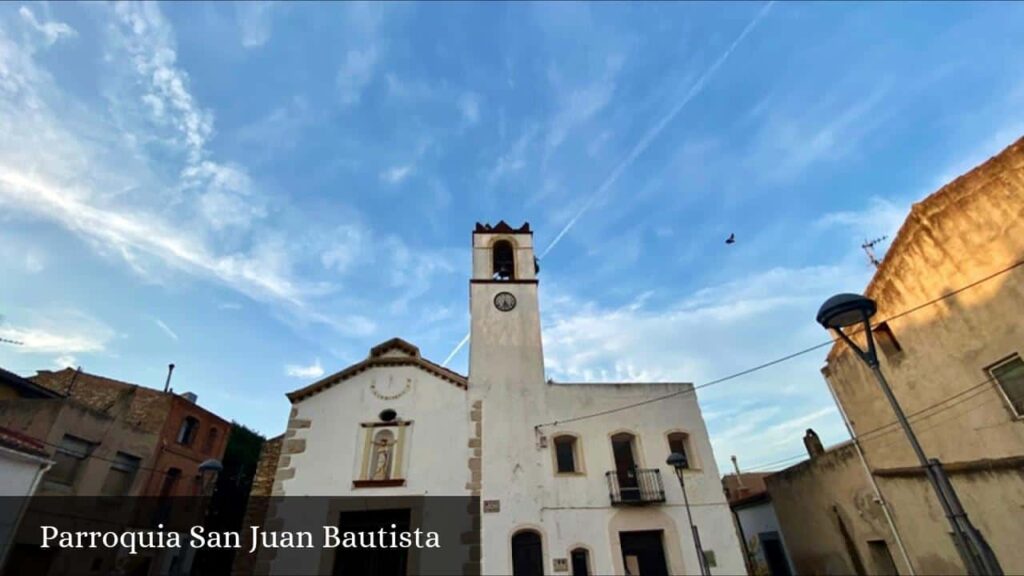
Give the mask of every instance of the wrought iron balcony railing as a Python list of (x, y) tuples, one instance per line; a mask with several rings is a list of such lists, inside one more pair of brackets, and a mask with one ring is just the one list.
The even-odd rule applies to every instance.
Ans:
[(644, 469), (632, 468), (627, 470), (606, 472), (611, 502), (613, 506), (626, 505), (639, 505), (665, 502), (665, 493), (659, 469)]

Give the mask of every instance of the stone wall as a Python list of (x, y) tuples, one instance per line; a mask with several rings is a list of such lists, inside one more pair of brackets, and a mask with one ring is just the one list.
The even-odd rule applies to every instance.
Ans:
[[(275, 479), (283, 441), (283, 434), (267, 440), (262, 447), (249, 496), (249, 500), (242, 526), (244, 530), (242, 550), (248, 550), (251, 545), (251, 532), (245, 528), (252, 525), (263, 525), (267, 514), (267, 509)], [(257, 555), (244, 553), (237, 553), (233, 565), (232, 574), (242, 576), (254, 573), (258, 559)]]

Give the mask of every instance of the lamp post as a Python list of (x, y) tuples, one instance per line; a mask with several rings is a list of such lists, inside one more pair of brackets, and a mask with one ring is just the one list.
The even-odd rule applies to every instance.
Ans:
[(708, 576), (709, 572), (700, 541), (698, 530), (693, 521), (690, 507), (684, 481), (684, 471), (688, 466), (688, 461), (686, 455), (678, 452), (673, 452), (667, 459), (667, 464), (672, 466), (679, 481), (682, 491), (689, 524), (691, 529), (700, 569), (701, 576)]
[[(951, 526), (955, 543), (969, 573), (973, 575), (991, 574), (996, 575), (1003, 574), (996, 558), (980, 534), (971, 524), (963, 507), (939, 460), (926, 456), (904, 413), (880, 368), (877, 352), (869, 319), (877, 312), (877, 305), (873, 300), (857, 294), (839, 294), (829, 298), (821, 307), (815, 320), (827, 330), (832, 329), (857, 355), (871, 370), (895, 414), (940, 503)], [(860, 324), (868, 345), (866, 349), (861, 348), (842, 329)]]
[(201, 496), (211, 496), (215, 486), (218, 475), (223, 469), (223, 465), (219, 460), (213, 459), (208, 459), (203, 462), (198, 467), (201, 492)]

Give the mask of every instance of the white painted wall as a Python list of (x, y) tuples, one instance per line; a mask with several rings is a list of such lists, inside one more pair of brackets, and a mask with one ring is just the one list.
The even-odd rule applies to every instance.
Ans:
[(773, 507), (771, 501), (769, 500), (755, 505), (747, 506), (740, 508), (735, 511), (736, 516), (743, 530), (743, 534), (751, 548), (751, 552), (755, 557), (756, 562), (767, 565), (758, 537), (759, 534), (767, 532), (776, 532), (785, 550), (787, 562), (790, 566), (791, 573), (796, 573), (789, 556), (788, 550)]
[[(49, 462), (44, 459), (0, 447), (0, 497), (22, 497), (26, 499), (34, 494), (41, 476), (49, 466)], [(0, 566), (2, 566), (11, 543), (16, 529), (21, 519), (21, 513), (17, 515), (0, 518)]]
[[(666, 436), (671, 430), (689, 433), (695, 470), (686, 473), (687, 491), (705, 550), (714, 550), (717, 562), (713, 574), (743, 574), (746, 568), (695, 395), (688, 393), (626, 411), (537, 430), (535, 425), (631, 404), (673, 392), (691, 390), (690, 384), (555, 385), (545, 382), (537, 283), (488, 283), (492, 273), (489, 247), (497, 239), (512, 237), (517, 247), (517, 263), (533, 263), (532, 235), (474, 234), (474, 280), (471, 284), (470, 398), (483, 401), (483, 476), (482, 499), (500, 501), (500, 513), (483, 513), (483, 570), (486, 575), (511, 573), (511, 536), (522, 528), (536, 528), (543, 536), (545, 570), (552, 573), (554, 558), (568, 558), (571, 548), (581, 545), (591, 550), (591, 571), (598, 574), (623, 574), (618, 531), (664, 529), (667, 560), (672, 573), (699, 573), (699, 565), (678, 482), (665, 460), (670, 453)], [(667, 502), (639, 507), (612, 507), (605, 473), (615, 469), (610, 437), (621, 430), (636, 435), (638, 467), (660, 469)], [(556, 476), (552, 442), (542, 448), (539, 435), (551, 438), (560, 431), (578, 435), (586, 474), (579, 476)], [(494, 295), (502, 291), (512, 292), (519, 304), (513, 311), (501, 312), (493, 306)]]
[[(298, 411), (296, 418), (311, 420), (311, 427), (297, 430), (296, 438), (306, 438), (306, 451), (291, 455), (291, 467), (295, 468), (295, 476), (282, 482), (286, 495), (342, 495), (371, 496), (380, 494), (395, 496), (418, 495), (467, 495), (469, 419), (466, 391), (417, 367), (411, 366), (373, 367), (372, 368), (293, 405)], [(379, 421), (378, 414), (386, 408), (394, 409), (400, 419), (414, 421), (406, 431), (403, 467), (407, 481), (404, 487), (377, 489), (353, 489), (352, 482), (358, 478), (361, 467), (364, 433), (360, 423)], [(374, 395), (370, 387), (375, 380), (380, 387), (389, 377), (400, 383), (412, 379), (410, 392), (394, 400), (383, 400)]]

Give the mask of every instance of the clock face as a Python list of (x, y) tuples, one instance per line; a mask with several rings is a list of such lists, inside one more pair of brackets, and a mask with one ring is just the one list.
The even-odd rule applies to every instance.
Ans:
[(494, 296), (494, 304), (497, 309), (504, 312), (512, 310), (516, 305), (516, 299), (514, 295), (508, 292), (500, 292)]
[(411, 388), (413, 383), (411, 379), (406, 379), (404, 381), (397, 381), (393, 376), (389, 376), (386, 380), (380, 380), (374, 379), (371, 383), (370, 388), (373, 395), (382, 400), (394, 400), (406, 394)]

